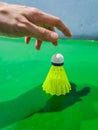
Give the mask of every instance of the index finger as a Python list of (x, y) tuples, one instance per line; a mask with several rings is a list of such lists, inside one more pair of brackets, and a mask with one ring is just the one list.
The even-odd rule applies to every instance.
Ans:
[(61, 20), (62, 19), (57, 18), (59, 19), (56, 19), (55, 26), (57, 28), (65, 35), (71, 37), (72, 35), (71, 31), (69, 29)]
[(43, 16), (44, 22), (45, 24), (50, 26), (55, 27), (61, 31), (64, 35), (71, 37), (72, 35), (71, 31), (69, 29), (63, 22), (60, 18), (53, 16), (49, 14), (46, 14), (46, 12)]

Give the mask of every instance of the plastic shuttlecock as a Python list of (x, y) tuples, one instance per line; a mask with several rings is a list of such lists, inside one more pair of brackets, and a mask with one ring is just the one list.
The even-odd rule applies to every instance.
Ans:
[(68, 79), (65, 71), (63, 66), (64, 62), (64, 58), (63, 55), (62, 55), (58, 53), (58, 54), (53, 55), (51, 61), (52, 65), (48, 74), (42, 86), (44, 91), (47, 93), (52, 94), (50, 95), (55, 95), (59, 96), (62, 95), (66, 95), (66, 93), (69, 93), (71, 89), (71, 86)]

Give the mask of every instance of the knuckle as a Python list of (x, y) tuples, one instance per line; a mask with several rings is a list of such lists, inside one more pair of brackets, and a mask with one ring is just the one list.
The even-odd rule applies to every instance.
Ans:
[(26, 30), (28, 26), (28, 22), (27, 21), (23, 21), (21, 22), (17, 22), (17, 25), (16, 23), (17, 28), (19, 28), (21, 30)]
[(40, 10), (36, 8), (31, 8), (31, 12), (33, 12), (33, 14), (39, 14), (40, 12)]
[(44, 37), (45, 37), (47, 33), (46, 30), (47, 29), (43, 29), (41, 30), (42, 34), (41, 32), (43, 38)]
[(57, 17), (55, 21), (57, 22), (55, 22), (57, 26), (58, 25), (61, 23), (61, 19)]
[(16, 27), (16, 30), (18, 33), (19, 34), (22, 36), (26, 36), (27, 32), (27, 28), (25, 24), (19, 23), (18, 23)]
[(17, 26), (17, 27), (22, 29), (26, 28), (26, 25), (22, 23), (18, 23)]
[(22, 20), (18, 21), (18, 22), (17, 26), (21, 28), (27, 28), (29, 26), (29, 22), (26, 20)]
[(43, 40), (48, 41), (49, 39), (50, 34), (49, 31), (45, 30), (47, 29), (42, 29), (41, 33), (42, 31), (41, 36), (43, 39)]

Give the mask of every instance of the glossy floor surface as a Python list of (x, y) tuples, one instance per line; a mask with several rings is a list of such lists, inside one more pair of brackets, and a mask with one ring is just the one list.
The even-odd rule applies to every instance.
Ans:
[[(0, 42), (0, 130), (48, 130), (52, 129), (57, 130), (98, 130), (98, 42), (93, 41), (73, 40), (59, 40), (59, 46), (55, 47), (51, 45), (53, 44), (44, 42), (40, 51), (36, 51), (34, 45), (35, 40), (32, 40), (30, 45), (25, 45), (23, 39), (14, 39), (0, 37)], [(51, 56), (56, 53), (63, 53), (65, 60), (64, 67), (66, 71), (69, 80), (71, 84), (72, 89), (70, 93), (64, 96), (51, 96), (46, 94), (42, 89), (42, 84), (46, 77), (51, 66), (50, 59), (51, 61)]]

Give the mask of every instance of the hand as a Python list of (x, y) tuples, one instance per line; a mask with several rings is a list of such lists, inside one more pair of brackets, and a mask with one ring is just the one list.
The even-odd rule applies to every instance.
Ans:
[(54, 43), (53, 44), (53, 45), (57, 45), (58, 35), (55, 31), (55, 27), (60, 30), (63, 34), (70, 37), (72, 35), (70, 31), (66, 25), (62, 22), (60, 18), (56, 17), (41, 11), (41, 10), (38, 9), (25, 6), (15, 5), (14, 4), (0, 3), (0, 34), (2, 35), (14, 37), (25, 37), (25, 42), (28, 43), (29, 43), (30, 39), (33, 37), (37, 39), (36, 42), (36, 49), (40, 49), (40, 48), (42, 41), (46, 41)]

